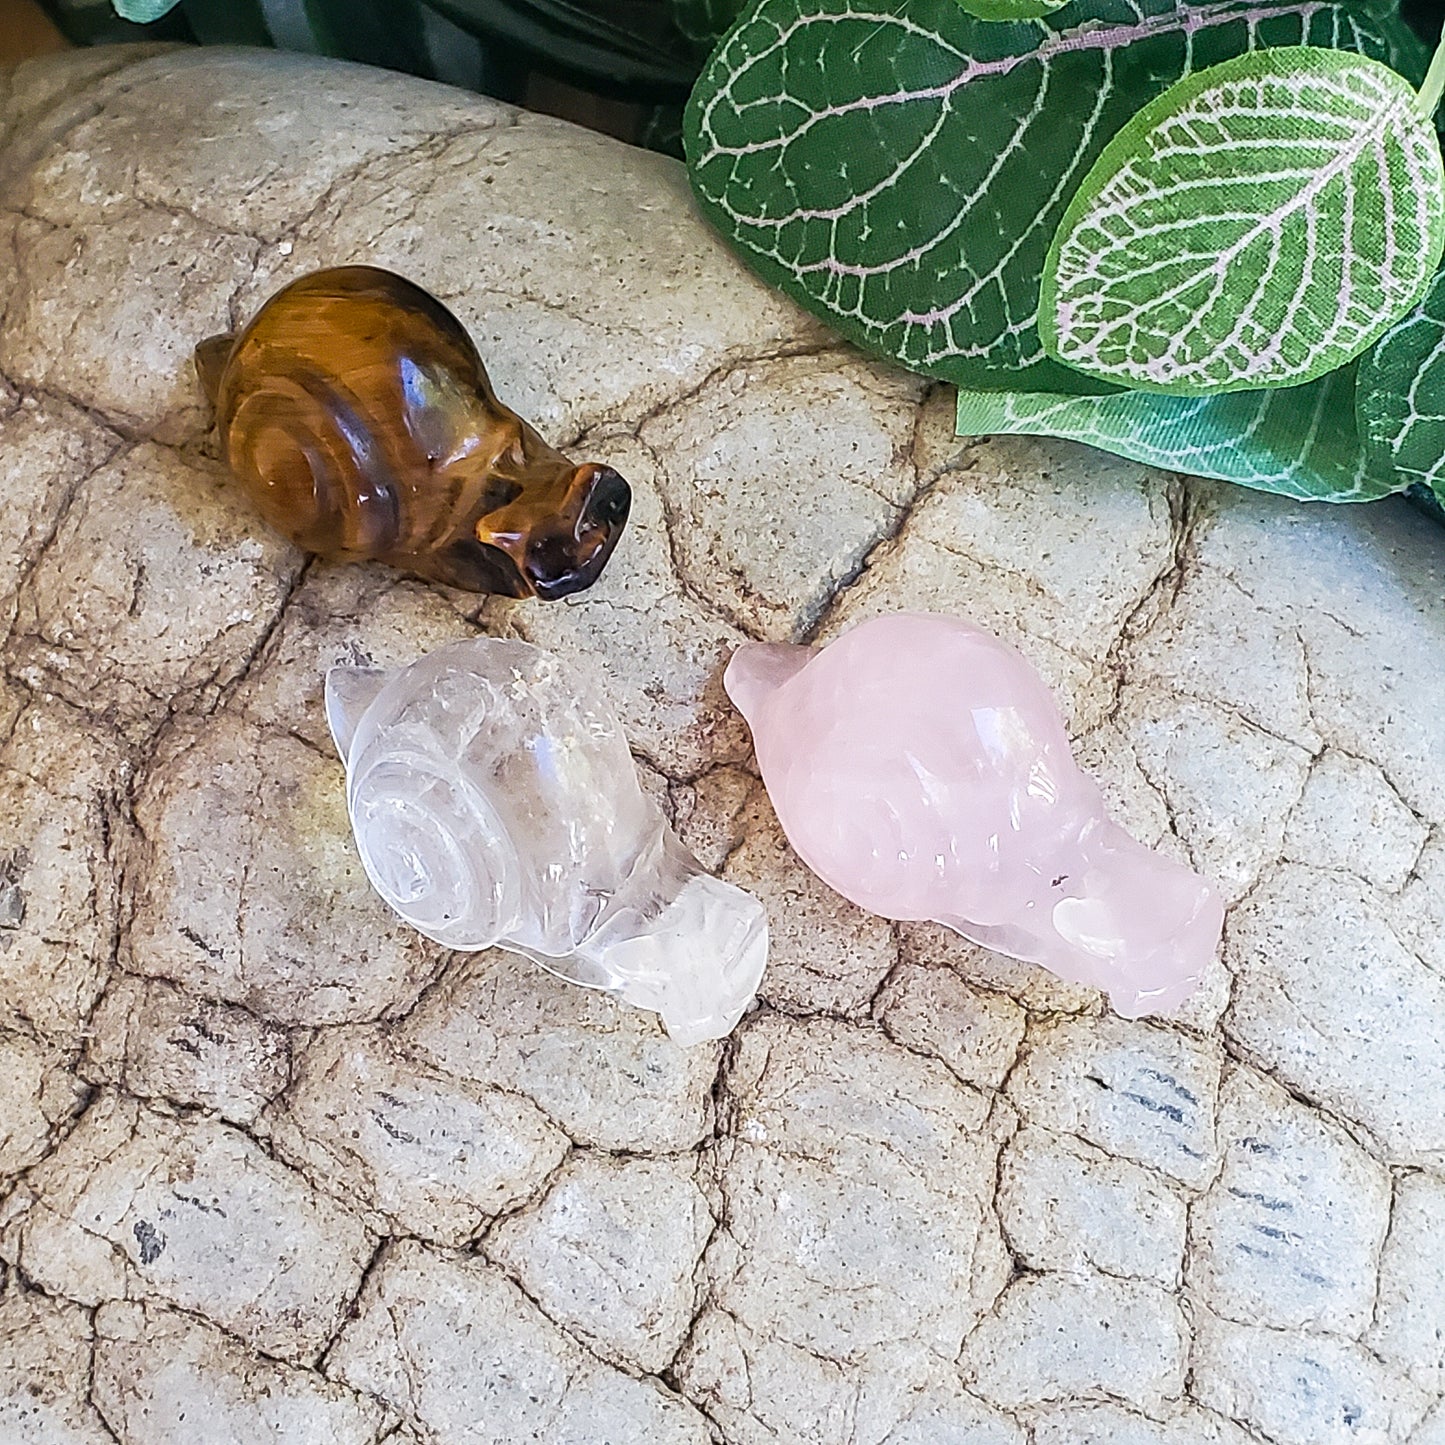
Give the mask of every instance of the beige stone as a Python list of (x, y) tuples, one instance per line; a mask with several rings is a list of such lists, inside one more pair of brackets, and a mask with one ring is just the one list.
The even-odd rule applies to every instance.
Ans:
[(1422, 962), (1395, 930), (1388, 905), (1368, 885), (1347, 875), (1285, 865), (1240, 907), (1232, 923), (1227, 942), (1237, 982), (1225, 1029), (1251, 1057), (1303, 1093), (1374, 1133), (1390, 1160), (1441, 1166), (1445, 1152), (1445, 979)]
[(1023, 1061), (1010, 1079), (1009, 1095), (1029, 1120), (1058, 1131), (1071, 1132), (1111, 1154), (1148, 1166), (1184, 1184), (1199, 1186), (1216, 1171), (1215, 1112), (1222, 1051), (1167, 1028), (1131, 1025), (1114, 1018), (1051, 1021), (1030, 1030)]
[(68, 1048), (79, 1041), (87, 1016), (102, 992), (115, 947), (118, 918), (116, 851), (118, 795), (130, 775), (122, 749), (102, 729), (61, 703), (42, 699), (18, 705), (0, 736), (0, 875), (4, 881), (3, 915), (0, 919), (0, 1017)]
[(704, 866), (715, 871), (723, 869), (731, 855), (742, 843), (753, 816), (753, 807), (760, 784), (755, 776), (742, 767), (722, 764), (708, 770), (694, 781), (674, 783), (669, 790), (669, 803), (674, 824), (682, 840)]
[(1008, 1143), (1002, 1156), (996, 1205), (1011, 1249), (1021, 1262), (1035, 1269), (1072, 1270), (1089, 1265), (1109, 1275), (1152, 1281), (1170, 1290), (1175, 1289), (1185, 1251), (1186, 1204), (1157, 1174), (1119, 1159), (1069, 1136), (1030, 1126), (1020, 1129)]
[[(898, 524), (917, 484), (911, 456), (911, 405), (922, 388), (917, 381), (838, 352), (820, 357), (782, 358), (728, 371), (643, 428), (642, 439), (668, 459), (664, 485), (679, 565), (714, 606), (752, 636), (791, 641), (809, 629), (845, 578), (856, 572), (875, 544)], [(809, 455), (811, 468), (788, 488), (775, 485), (781, 455)]]
[(792, 851), (766, 798), (757, 794), (742, 823), (743, 837), (728, 857), (724, 876), (761, 899), (769, 915), (769, 965), (759, 993), (766, 1002), (789, 1011), (862, 1015), (899, 956), (893, 928), (887, 921), (865, 913), (837, 897)]
[(1025, 1011), (1009, 997), (971, 986), (949, 969), (923, 967), (909, 963), (894, 971), (876, 997), (875, 1013), (890, 1036), (909, 1049), (935, 1055), (965, 1082), (992, 1089), (1001, 1085), (1015, 1061), (1025, 1030)]
[(550, 1317), (577, 1333), (607, 1359), (655, 1373), (664, 1369), (678, 1352), (698, 1305), (698, 1263), (715, 1221), (693, 1176), (694, 1164), (688, 1156), (661, 1159), (623, 1158), (581, 1150), (571, 1157), (536, 1206), (502, 1221), (486, 1240), (487, 1255), (509, 1270)]
[(1250, 1325), (1323, 1330), (1358, 1338), (1374, 1314), (1379, 1257), (1390, 1212), (1390, 1182), (1387, 1172), (1338, 1129), (1270, 1083), (1243, 1068), (1233, 1070), (1221, 1089), (1219, 1123), (1223, 1168), (1191, 1213), (1191, 1232), (1197, 1246), (1189, 1280), (1194, 1294), (1218, 1314)]
[(562, 983), (526, 959), (493, 951), (466, 961), (428, 994), (398, 1033), (415, 1055), (457, 1078), (525, 1095), (577, 1143), (618, 1151), (652, 1153), (696, 1148), (713, 1125), (712, 1088), (717, 1069), (717, 1051), (710, 1044), (682, 1050), (666, 1036), (655, 1016), (628, 1009), (611, 998)]
[(393, 667), (413, 660), (420, 653), (469, 635), (473, 631), (452, 600), (475, 601), (467, 594), (445, 594), (401, 577), (381, 565), (349, 566), (315, 563), (289, 599), (278, 627), (248, 672), (237, 693), (237, 705), (259, 728), (278, 727), (297, 735), (325, 757), (337, 756), (324, 711), (325, 673), (333, 666)]
[(1100, 717), (1113, 701), (1115, 679), (1093, 660), (1104, 660), (1124, 623), (1171, 563), (1173, 527), (1170, 502), (1158, 476), (1135, 464), (1104, 457), (1091, 458), (1087, 490), (1065, 479), (1072, 454), (1066, 444), (1026, 438), (977, 444), (949, 459), (896, 536), (878, 548), (855, 586), (842, 592), (827, 616), (823, 636), (879, 613), (902, 608), (959, 612), (1016, 645), (1058, 692), (1063, 712), (1082, 730)]
[[(0, 75), (0, 1261), (0, 1436), (27, 1444), (505, 1445), (1444, 1445), (1445, 785), (1439, 764), (1445, 581), (1443, 534), (1402, 503), (1310, 508), (1041, 440), (954, 438), (951, 391), (865, 359), (750, 275), (700, 219), (679, 164), (492, 101), (389, 74), (279, 52), (147, 49), (75, 52)], [(1231, 902), (1224, 950), (1175, 1019), (1122, 1022), (1099, 994), (925, 924), (870, 919), (811, 878), (778, 830), (720, 673), (744, 636), (822, 638), (901, 606), (966, 614), (1019, 646), (1056, 690), (1081, 762), (1135, 835), (1214, 874)], [(326, 667), (396, 663), (476, 630), (528, 638), (592, 669), (622, 719), (644, 783), (706, 865), (755, 890), (770, 910), (774, 952), (758, 1006), (726, 1044), (679, 1050), (655, 1019), (500, 952), (450, 956), (405, 930), (370, 891), (356, 858), (321, 700)], [(310, 563), (260, 525), (217, 463), (190, 351), (309, 268), (355, 260), (395, 267), (434, 290), (473, 333), (501, 395), (574, 456), (615, 464), (635, 488), (630, 528), (597, 586), (558, 605), (473, 597), (368, 566)]]
[(51, 1293), (91, 1305), (127, 1298), (153, 1298), (204, 1314), (268, 1354), (295, 1360), (311, 1360), (333, 1333), (370, 1253), (369, 1239), (354, 1214), (319, 1194), (303, 1177), (272, 1159), (242, 1132), (224, 1125), (167, 1118), (113, 1095), (100, 1099), (58, 1149), (6, 1200), (0, 1251)]
[(1190, 1407), (1164, 1420), (1152, 1419), (1111, 1403), (1072, 1405), (1042, 1410), (1032, 1416), (1034, 1445), (1251, 1445), (1255, 1438), (1234, 1422)]
[(1362, 1346), (1332, 1336), (1271, 1329), (1213, 1319), (1205, 1313), (1198, 1322), (1193, 1364), (1201, 1403), (1256, 1430), (1279, 1445), (1352, 1445), (1365, 1440), (1385, 1445), (1407, 1439), (1424, 1414), (1430, 1398), (1382, 1364)]
[(942, 925), (927, 923), (902, 923), (897, 926), (901, 957), (907, 962), (927, 967), (951, 969), (967, 984), (1009, 996), (1024, 1007), (1044, 1013), (1096, 1013), (1102, 1005), (1099, 992), (1068, 982), (1038, 966), (1000, 955), (972, 943)]
[(1445, 1176), (1424, 1172), (1406, 1174), (1396, 1182), (1389, 1230), (1380, 1264), (1378, 1297), (1365, 1341), (1381, 1359), (1406, 1372), (1419, 1387), (1433, 1393), (1445, 1393)]
[(142, 788), (135, 812), (143, 840), (144, 882), (135, 884), (126, 960), (135, 972), (188, 985), (282, 1023), (325, 1023), (371, 1019), (414, 1002), (424, 982), (439, 969), (438, 951), (407, 929), (372, 892), (355, 850), (346, 809), (341, 760), (318, 751), (282, 727), (261, 728), (230, 712), (207, 726), (170, 740)]
[(381, 1406), (307, 1372), (253, 1356), (244, 1346), (217, 1329), (165, 1308), (118, 1302), (104, 1305), (96, 1313), (94, 1388), (95, 1402), (116, 1436), (135, 1445), (253, 1445), (262, 1440), (333, 1445), (374, 1445), (386, 1414)]
[[(154, 428), (171, 437), (201, 415), (190, 357), (198, 336), (191, 332), (199, 316), (202, 335), (226, 329), (229, 299), (256, 263), (257, 245), (247, 237), (219, 234), (184, 214), (138, 205), (97, 208), (89, 214), (102, 221), (102, 229), (57, 223), (33, 213), (14, 225), (15, 282), (8, 298), (7, 325), (0, 334), (0, 364), (15, 382), (74, 400), (121, 429)], [(115, 271), (124, 258), (144, 256), (147, 262), (135, 268), (131, 284), (115, 286)], [(97, 504), (114, 495), (113, 490), (101, 492)]]
[(1186, 1321), (1176, 1300), (1157, 1287), (1084, 1271), (1023, 1277), (1012, 1282), (995, 1312), (979, 1326), (966, 1344), (961, 1362), (965, 1377), (983, 1397), (1005, 1408), (1063, 1399), (1107, 1396), (1129, 1401), (1147, 1412), (1182, 1394), (1188, 1341)]
[[(1156, 682), (1170, 695), (1209, 704), (1256, 728), (1313, 753), (1320, 745), (1318, 726), (1312, 712), (1305, 647), (1291, 613), (1256, 601), (1253, 568), (1243, 578), (1199, 558), (1181, 579), (1179, 591), (1167, 613), (1132, 649), (1132, 677), (1141, 683)], [(1194, 530), (1194, 541), (1204, 540), (1206, 557), (1210, 557), (1211, 519), (1200, 519)]]
[(21, 1287), (12, 1279), (0, 1293), (0, 1438), (14, 1445), (113, 1445), (113, 1439), (88, 1395), (92, 1338), (86, 1311)]
[(1416, 860), (1403, 888), (1394, 898), (1386, 901), (1392, 932), (1411, 952), (1436, 973), (1445, 976), (1445, 834), (1437, 826)]
[(1306, 865), (1354, 873), (1381, 891), (1394, 892), (1403, 886), (1413, 870), (1431, 830), (1401, 799), (1377, 765), (1331, 750), (1315, 760), (1297, 809), (1290, 817), (1284, 844), (1285, 856)]
[(620, 469), (634, 490), (626, 537), (628, 565), (608, 568), (586, 595), (586, 604), (547, 608), (495, 600), (482, 612), (491, 630), (587, 658), (612, 699), (633, 750), (672, 778), (690, 778), (715, 761), (741, 759), (748, 751), (746, 727), (726, 699), (721, 686), (721, 667), (744, 637), (676, 567), (677, 537), (685, 530), (664, 499), (659, 453), (632, 438), (604, 433), (586, 449)]
[(79, 1111), (84, 1099), (84, 1085), (66, 1065), (66, 1058), (23, 1034), (0, 1032), (0, 1178), (16, 1174), (44, 1156), (55, 1133)]
[[(782, 1429), (809, 1441), (830, 1439), (828, 1422), (846, 1398), (895, 1378), (921, 1383), (930, 1359), (950, 1358), (1002, 1284), (998, 1255), (987, 1246), (992, 1223), (978, 1207), (979, 1185), (995, 1168), (983, 1097), (962, 1085), (939, 1063), (912, 1055), (867, 1030), (822, 1020), (799, 1026), (775, 1015), (744, 1027), (728, 1089), (736, 1112), (732, 1140), (720, 1150), (722, 1220), (705, 1260), (710, 1283), (698, 1330), (681, 1361), (680, 1376), (741, 1439), (753, 1440)], [(740, 1353), (752, 1392), (736, 1390), (727, 1356)], [(779, 1399), (760, 1389), (760, 1378), (778, 1377)], [(800, 1365), (808, 1373), (807, 1391), (792, 1382)]]
[(374, 1211), (373, 1226), (380, 1231), (412, 1233), (445, 1244), (463, 1244), (494, 1216), (531, 1198), (568, 1150), (568, 1140), (531, 1100), (500, 1089), (469, 1085), (405, 1058), (384, 1031), (374, 1028), (336, 1028), (325, 1033), (305, 1055), (285, 1102), (271, 1120), (276, 1147), (306, 1173), (343, 1199)]
[(41, 396), (18, 397), (7, 384), (0, 383), (0, 493), (7, 501), (0, 513), (0, 628), (7, 635), (14, 620), (15, 595), (55, 535), (56, 527), (75, 491), (88, 475), (105, 463), (121, 445), (120, 439), (71, 405)]
[(1445, 1401), (1441, 1401), (1430, 1413), (1409, 1438), (1409, 1445), (1441, 1445), (1445, 1440)]
[(365, 1289), (356, 1319), (345, 1327), (328, 1364), (328, 1373), (358, 1390), (379, 1397), (439, 1445), (522, 1445), (543, 1439), (562, 1445), (589, 1445), (600, 1440), (623, 1440), (641, 1445), (705, 1445), (709, 1436), (703, 1416), (654, 1380), (634, 1378), (593, 1360), (555, 1326), (501, 1272), (473, 1258), (434, 1254), (413, 1242), (393, 1246)]
[(9, 649), (11, 666), (28, 685), (54, 690), (73, 704), (115, 719), (129, 732), (145, 735), (180, 702), (212, 706), (221, 688), (238, 676), (279, 611), (298, 558), (272, 535), (258, 533), (232, 488), (169, 449), (147, 445), (128, 451), (81, 482), (50, 545), (18, 594), (15, 630)]
[(91, 1018), (86, 1077), (118, 1086), (140, 1097), (162, 1099), (213, 1110), (229, 1121), (243, 1125), (253, 1123), (259, 1111), (289, 1083), (292, 1047), (285, 1031), (236, 1006), (198, 997), (168, 983), (123, 975), (113, 980)]
[(1310, 763), (1309, 753), (1296, 745), (1282, 741), (1228, 712), (1192, 699), (1167, 697), (1139, 688), (1119, 718), (1143, 775), (1159, 793), (1190, 863), (1218, 883), (1229, 902), (1244, 895), (1268, 865), (1280, 856), (1288, 816), (1303, 794)]

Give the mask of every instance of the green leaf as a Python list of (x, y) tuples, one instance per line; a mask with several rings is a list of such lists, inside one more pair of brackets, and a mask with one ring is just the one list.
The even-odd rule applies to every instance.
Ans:
[(1390, 5), (1373, 0), (1183, 3), (1172, 0), (1078, 0), (1046, 19), (1009, 24), (981, 22), (947, 0), (760, 0), (712, 55), (688, 105), (685, 141), (694, 188), (704, 212), (758, 272), (855, 341), (908, 367), (975, 389), (1110, 390), (1044, 356), (1035, 324), (1040, 278), (1047, 248), (1075, 188), (1105, 145), (1135, 112), (1187, 72), (1259, 46), (1309, 43), (1362, 52), (1420, 77), (1425, 53)]
[(750, 0), (670, 0), (674, 22), (680, 31), (698, 46), (703, 55), (707, 54), (748, 6)]
[(1445, 503), (1445, 275), (1438, 275), (1418, 306), (1381, 337), (1361, 361), (1356, 399), (1359, 424), (1366, 446), (1377, 465), (1395, 467), (1405, 480), (1425, 484)]
[(1303, 384), (1352, 361), (1420, 298), (1445, 250), (1445, 171), (1432, 122), (1418, 109), (1415, 91), (1396, 72), (1362, 56), (1294, 46), (1242, 55), (1189, 77), (1141, 110), (1104, 149), (1067, 208), (1044, 265), (1039, 324), (1045, 349), (1057, 359), (1103, 381), (1184, 395)]
[(956, 0), (960, 5), (973, 16), (988, 21), (1028, 20), (1039, 18), (1061, 8), (1070, 0)]
[(162, 17), (175, 7), (179, 0), (113, 0), (116, 13), (124, 19), (138, 24), (148, 24)]
[(1063, 437), (1084, 442), (1108, 452), (1165, 469), (1227, 481), (1304, 500), (1369, 501), (1403, 488), (1407, 481), (1369, 458), (1355, 427), (1353, 396), (1355, 366), (1351, 366), (1299, 387), (1201, 397), (1178, 397), (1135, 391), (1092, 397), (1037, 393), (958, 392), (957, 430), (960, 435), (1021, 434)]

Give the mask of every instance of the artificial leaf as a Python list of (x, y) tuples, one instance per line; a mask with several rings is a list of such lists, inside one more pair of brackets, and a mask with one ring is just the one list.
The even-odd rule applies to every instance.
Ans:
[(1417, 307), (1382, 336), (1361, 360), (1357, 393), (1357, 418), (1367, 448), (1378, 464), (1396, 467), (1406, 481), (1426, 484), (1445, 502), (1445, 275), (1437, 276)]
[(273, 38), (267, 25), (259, 0), (181, 0), (183, 14), (195, 40), (203, 44), (242, 44), (265, 47), (273, 44)]
[(1387, 67), (1361, 56), (1316, 48), (1292, 47), (1245, 54), (1186, 78), (1140, 111), (1103, 150), (1066, 210), (1044, 266), (1039, 323), (1044, 346), (1055, 358), (1104, 381), (1184, 395), (1303, 384), (1351, 361), (1418, 300), (1445, 250), (1445, 171), (1435, 130), (1408, 83)]
[(960, 435), (1017, 434), (1065, 437), (1165, 469), (1223, 480), (1304, 500), (1369, 501), (1403, 488), (1407, 481), (1369, 458), (1355, 426), (1353, 395), (1356, 368), (1351, 366), (1299, 387), (1201, 397), (1180, 397), (1137, 391), (1101, 396), (959, 391), (956, 428)]
[(749, 0), (670, 0), (674, 21), (680, 31), (697, 45), (704, 56), (726, 32), (748, 6)]
[(694, 188), (705, 213), (758, 272), (853, 340), (908, 367), (971, 387), (1103, 392), (1110, 389), (1044, 356), (1035, 323), (1044, 255), (1073, 192), (1107, 142), (1139, 108), (1189, 71), (1257, 47), (1308, 43), (1369, 54), (1418, 79), (1424, 70), (1424, 49), (1385, 0), (1223, 0), (1201, 5), (1172, 0), (1078, 0), (1045, 19), (1005, 25), (980, 21), (947, 0), (760, 0), (714, 51), (690, 100), (684, 137)]
[(1002, 21), (1036, 19), (1061, 8), (1070, 0), (956, 0), (960, 5), (971, 14), (982, 20)]
[(165, 15), (175, 7), (179, 0), (113, 0), (115, 12), (125, 20), (140, 24), (149, 24)]

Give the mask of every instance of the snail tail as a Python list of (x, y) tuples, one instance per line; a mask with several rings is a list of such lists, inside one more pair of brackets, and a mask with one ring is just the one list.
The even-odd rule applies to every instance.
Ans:
[(194, 362), (198, 376), (209, 400), (214, 407), (216, 402), (221, 378), (236, 339), (234, 333), (226, 333), (206, 338), (195, 347)]

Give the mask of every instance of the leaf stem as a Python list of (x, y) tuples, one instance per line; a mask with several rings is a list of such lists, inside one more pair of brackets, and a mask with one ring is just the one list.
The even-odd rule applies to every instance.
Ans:
[(1445, 32), (1434, 53), (1425, 78), (1417, 96), (1417, 109), (1425, 119), (1432, 118), (1445, 92)]

